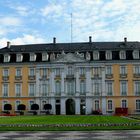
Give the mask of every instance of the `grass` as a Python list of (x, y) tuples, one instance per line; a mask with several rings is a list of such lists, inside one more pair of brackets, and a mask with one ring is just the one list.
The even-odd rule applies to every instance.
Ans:
[[(5, 117), (1, 117), (0, 120), (0, 124), (96, 124), (101, 123), (99, 124), (106, 123), (115, 123), (113, 124), (122, 123), (131, 123), (140, 122), (139, 120), (128, 119), (123, 117), (115, 116), (65, 116), (54, 115), (50, 116), (23, 116)], [(0, 126), (0, 131), (13, 130), (26, 130), (30, 131), (47, 130), (68, 130), (80, 130), (78, 131), (85, 130), (112, 130), (117, 129), (115, 130), (126, 129), (140, 129), (140, 126), (108, 126), (110, 127), (104, 126), (97, 126), (91, 127), (93, 126), (85, 127), (76, 127), (78, 126), (72, 127), (46, 127), (48, 128), (44, 127), (12, 127), (2, 126), (1, 128)]]

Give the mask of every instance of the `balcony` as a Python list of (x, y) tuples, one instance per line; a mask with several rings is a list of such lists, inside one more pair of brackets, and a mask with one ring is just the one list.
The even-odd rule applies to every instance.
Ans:
[(136, 78), (140, 78), (140, 73), (136, 73), (138, 74), (133, 74), (133, 77)]
[(28, 76), (28, 80), (35, 80), (36, 79), (35, 75), (31, 75), (33, 76)]
[(93, 78), (97, 79), (102, 77), (98, 74), (94, 74), (94, 77)]
[(66, 75), (66, 80), (73, 80), (74, 79), (74, 75)]
[(55, 79), (58, 80), (56, 79), (61, 79), (61, 75), (55, 75)]
[(104, 76), (108, 79), (112, 79), (113, 78), (113, 74), (107, 74)]
[(127, 78), (127, 74), (120, 74), (120, 78)]
[(15, 80), (22, 80), (22, 76), (15, 76)]
[(86, 78), (85, 74), (80, 74), (80, 79), (85, 79)]
[(8, 81), (9, 80), (9, 76), (2, 76), (2, 80), (4, 81)]

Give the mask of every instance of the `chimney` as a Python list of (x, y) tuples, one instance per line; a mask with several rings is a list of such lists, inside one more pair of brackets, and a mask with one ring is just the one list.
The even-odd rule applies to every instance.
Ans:
[(10, 48), (11, 44), (10, 41), (7, 41), (7, 48)]
[(53, 41), (53, 43), (56, 44), (56, 38), (54, 36)]
[(124, 42), (126, 45), (127, 41), (127, 37), (124, 38)]
[(89, 43), (93, 42), (92, 41), (92, 37), (90, 35), (89, 37)]

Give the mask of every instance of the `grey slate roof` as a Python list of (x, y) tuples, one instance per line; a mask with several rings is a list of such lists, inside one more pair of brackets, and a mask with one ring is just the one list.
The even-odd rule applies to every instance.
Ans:
[(135, 48), (140, 49), (140, 42), (127, 42), (126, 44), (123, 42), (90, 42), (82, 42), (80, 43), (59, 43), (53, 44), (55, 43), (45, 44), (36, 44), (18, 45), (11, 45), (10, 48), (6, 47), (5, 47), (1, 49), (0, 48), (0, 52), (1, 54), (5, 53), (20, 52), (44, 52), (42, 51), (51, 52), (60, 52), (64, 51), (66, 52), (70, 52), (81, 51), (79, 52), (86, 51), (103, 50), (117, 50), (124, 49), (133, 50)]

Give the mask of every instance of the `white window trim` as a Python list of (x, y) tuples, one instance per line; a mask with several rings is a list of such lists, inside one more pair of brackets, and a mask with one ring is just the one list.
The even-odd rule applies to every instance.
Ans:
[[(126, 81), (120, 81), (120, 95), (123, 96), (127, 96), (128, 94), (128, 82)], [(126, 95), (122, 95), (122, 83), (125, 82), (126, 82)]]
[(4, 62), (9, 62), (10, 60), (10, 54), (4, 54)]
[(34, 103), (32, 104), (35, 104), (35, 102), (34, 100), (29, 100), (28, 103), (28, 109), (26, 110), (31, 111), (30, 101), (33, 101)]
[[(108, 99), (107, 102), (107, 111), (112, 111), (114, 110), (114, 104), (112, 99)], [(108, 101), (112, 101), (112, 110), (109, 109), (108, 106)]]
[(36, 61), (36, 54), (34, 53), (30, 53), (30, 61)]
[(21, 54), (17, 54), (16, 57), (16, 62), (22, 62), (23, 60), (23, 55)]
[(9, 104), (9, 101), (7, 100), (2, 100), (2, 111), (4, 111), (4, 104), (5, 106), (4, 101), (8, 102), (5, 104)]
[(49, 53), (42, 53), (42, 61), (48, 61), (48, 56), (49, 58), (48, 54)]
[(133, 59), (139, 59), (139, 50), (134, 50), (132, 54), (133, 54)]
[(106, 51), (106, 60), (112, 60), (112, 51)]
[(99, 60), (99, 51), (94, 51), (93, 54), (93, 60)]
[(122, 101), (125, 100), (126, 100), (126, 108), (128, 108), (128, 100), (123, 98), (122, 100), (121, 98), (121, 108), (122, 106)]
[(19, 111), (17, 110), (17, 106), (16, 102), (19, 101), (20, 103), (18, 104), (21, 104), (21, 100), (15, 100), (15, 111)]
[(17, 96), (16, 90), (18, 89), (16, 88), (18, 84), (19, 86), (20, 84), (20, 91), (19, 95), (20, 93), (19, 97), (22, 97), (22, 84), (20, 83), (16, 83), (15, 86), (15, 96)]
[[(5, 97), (9, 97), (9, 85), (8, 83), (3, 83), (2, 86), (2, 96)], [(4, 84), (7, 84), (8, 86), (7, 85), (8, 90), (7, 88), (8, 91), (7, 96), (4, 96)]]
[(119, 56), (121, 60), (125, 60), (126, 58), (126, 51), (122, 50), (119, 52)]

